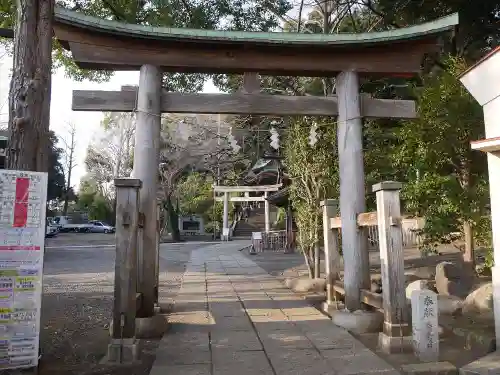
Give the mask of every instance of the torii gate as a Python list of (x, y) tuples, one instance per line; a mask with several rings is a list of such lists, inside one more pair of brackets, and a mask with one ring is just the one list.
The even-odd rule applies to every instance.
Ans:
[[(277, 184), (275, 185), (245, 186), (225, 186), (215, 185), (213, 186), (214, 192), (222, 192), (224, 197), (217, 197), (216, 200), (224, 202), (223, 209), (223, 233), (229, 233), (229, 225), (228, 221), (229, 211), (229, 201), (236, 202), (264, 202), (265, 212), (265, 231), (270, 232), (270, 210), (269, 203), (266, 198), (267, 198), (269, 192), (274, 192), (279, 190), (282, 184)], [(229, 197), (230, 192), (239, 193), (246, 193), (246, 197)], [(263, 192), (263, 196), (251, 197), (247, 194), (251, 192)]]
[[(140, 83), (137, 91), (74, 91), (73, 96), (73, 111), (137, 111), (137, 125), (133, 176), (142, 180), (140, 195), (140, 211), (145, 214), (140, 245), (140, 291), (143, 295), (143, 314), (153, 315), (155, 273), (156, 203), (155, 198), (159, 149), (160, 116), (162, 112), (187, 113), (209, 113), (289, 116), (296, 115), (338, 116), (338, 146), (340, 178), (340, 204), (344, 261), (345, 306), (350, 310), (361, 309), (360, 290), (369, 286), (369, 271), (366, 234), (357, 227), (356, 216), (365, 210), (365, 187), (362, 140), (362, 118), (416, 118), (414, 101), (374, 99), (359, 93), (359, 75), (393, 76), (398, 75), (414, 75), (420, 72), (424, 55), (438, 50), (440, 35), (458, 25), (457, 13), (425, 24), (381, 32), (353, 34), (311, 34), (246, 32), (161, 28), (139, 25), (133, 25), (95, 18), (79, 13), (57, 8), (55, 12), (54, 30), (56, 37), (66, 49), (70, 49), (76, 63), (83, 69), (140, 70)], [(337, 96), (324, 97), (269, 95), (244, 92), (229, 94), (186, 94), (167, 92), (161, 89), (161, 72), (208, 73), (257, 74), (287, 76), (336, 77)]]

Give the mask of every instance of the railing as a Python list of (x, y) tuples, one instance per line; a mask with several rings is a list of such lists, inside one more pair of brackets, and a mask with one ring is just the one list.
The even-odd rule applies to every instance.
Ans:
[[(327, 308), (339, 308), (338, 301), (339, 294), (344, 294), (345, 309), (358, 309), (363, 304), (384, 310), (384, 329), (380, 334), (379, 341), (383, 350), (390, 353), (394, 342), (401, 338), (401, 350), (406, 342), (411, 342), (411, 331), (409, 323), (408, 307), (406, 303), (404, 263), (404, 247), (418, 245), (420, 240), (414, 231), (423, 225), (423, 221), (418, 219), (402, 219), (400, 208), (400, 191), (402, 186), (399, 182), (388, 181), (373, 185), (373, 191), (376, 195), (377, 207), (377, 212), (359, 213), (355, 222), (349, 221), (343, 224), (349, 228), (349, 234), (353, 234), (352, 227), (357, 227), (356, 235), (343, 238), (345, 247), (356, 253), (357, 257), (351, 257), (348, 262), (344, 262), (344, 282), (339, 282), (340, 264), (340, 241), (339, 236), (343, 223), (340, 217), (336, 217), (338, 206), (337, 202), (333, 200), (326, 200), (322, 203), (323, 215), (323, 228), (325, 255), (325, 266), (327, 286), (327, 296), (326, 304)], [(383, 286), (382, 295), (372, 292), (368, 289), (369, 285), (366, 281), (370, 280), (368, 258), (362, 259), (364, 249), (360, 248), (358, 240), (365, 236), (369, 237), (369, 245), (378, 247), (380, 254), (380, 272)]]
[[(424, 223), (424, 219), (420, 218), (407, 218), (402, 220), (401, 218), (400, 225), (402, 233), (403, 247), (408, 248), (419, 246), (421, 242), (421, 238), (418, 234), (418, 230), (423, 228)], [(363, 227), (367, 230), (368, 244), (371, 249), (379, 249), (379, 235), (377, 219), (377, 212), (360, 213), (357, 220), (359, 228)], [(339, 217), (330, 218), (330, 228), (336, 232), (336, 234), (340, 240), (341, 218)]]
[[(418, 233), (418, 230), (423, 228), (424, 224), (424, 219), (420, 218), (407, 218), (401, 220), (401, 224), (403, 243), (404, 248), (418, 247), (422, 241), (421, 237)], [(366, 229), (368, 232), (369, 249), (379, 249), (379, 242), (378, 225), (367, 225)]]
[(271, 231), (262, 233), (262, 239), (263, 243), (262, 250), (265, 251), (285, 251), (286, 247), (287, 239), (287, 234), (285, 230), (279, 231)]

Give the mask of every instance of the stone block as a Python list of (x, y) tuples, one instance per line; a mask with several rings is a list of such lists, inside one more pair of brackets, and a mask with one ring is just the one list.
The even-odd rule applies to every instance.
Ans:
[(397, 337), (389, 336), (380, 331), (378, 339), (378, 345), (380, 349), (385, 353), (390, 354), (404, 353), (408, 353), (413, 351), (413, 340), (412, 336), (407, 336)]
[(202, 350), (194, 348), (193, 349), (186, 347), (180, 347), (176, 349), (170, 348), (167, 349), (163, 348), (157, 350), (156, 355), (156, 359), (154, 363), (155, 366), (171, 366), (182, 365), (205, 364), (211, 364), (211, 356), (210, 351)]
[(397, 374), (394, 368), (369, 350), (367, 349), (353, 351), (349, 349), (337, 349), (333, 350), (324, 350), (320, 352), (324, 357), (328, 359), (335, 373), (342, 375), (366, 374), (375, 373), (378, 375)]
[(148, 338), (161, 338), (168, 329), (168, 323), (166, 315), (153, 315), (155, 316), (144, 318), (136, 318), (135, 322), (136, 326), (136, 337), (141, 339)]
[(471, 363), (459, 369), (459, 375), (500, 375), (500, 352), (494, 352)]
[(132, 364), (137, 361), (139, 357), (138, 345), (135, 339), (112, 339), (110, 344), (108, 344), (108, 351), (107, 355), (104, 360), (105, 363), (114, 364)]
[(163, 365), (165, 366), (153, 365), (149, 375), (167, 375), (165, 374), (172, 375), (211, 375), (211, 366), (207, 364), (195, 364), (193, 365)]
[(256, 374), (263, 375), (274, 375), (274, 373), (264, 352), (265, 351), (243, 351), (221, 350), (217, 350), (213, 352), (213, 375), (252, 375)]
[(277, 375), (302, 375), (306, 373), (310, 375), (328, 375), (332, 374), (332, 370), (327, 361), (314, 349), (303, 349), (299, 350), (281, 349), (279, 350), (267, 351), (267, 354), (272, 365), (275, 370)]
[(251, 331), (217, 331), (212, 334), (211, 338), (212, 342), (212, 350), (222, 349), (226, 350), (239, 351), (258, 350), (262, 350), (262, 347), (255, 332)]
[(377, 311), (364, 311), (360, 310), (352, 312), (345, 310), (332, 313), (332, 322), (336, 325), (354, 333), (358, 334), (380, 332), (382, 328), (383, 320), (383, 314)]
[(344, 310), (345, 309), (345, 305), (341, 302), (340, 301), (334, 302), (324, 301), (322, 304), (322, 311), (330, 316), (335, 312), (340, 310)]
[(265, 350), (268, 351), (279, 348), (302, 349), (313, 349), (313, 346), (309, 339), (303, 334), (298, 331), (294, 332), (286, 331), (266, 331), (264, 332), (260, 331), (259, 335)]
[(304, 278), (297, 278), (293, 279), (289, 278), (285, 280), (285, 285), (289, 288), (296, 292), (304, 293), (307, 292), (312, 292), (321, 293), (325, 291), (326, 287), (326, 280), (321, 278), (316, 279)]
[(458, 374), (458, 370), (455, 366), (448, 362), (430, 362), (426, 363), (408, 364), (401, 366), (402, 370), (408, 375), (454, 375)]
[(209, 342), (209, 334), (206, 332), (195, 332), (185, 333), (179, 332), (181, 333), (169, 334), (164, 335), (159, 344), (159, 350), (177, 350), (186, 349), (206, 351), (210, 351)]

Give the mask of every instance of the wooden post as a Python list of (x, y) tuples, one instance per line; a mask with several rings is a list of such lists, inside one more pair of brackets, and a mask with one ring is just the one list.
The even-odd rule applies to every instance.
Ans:
[(115, 179), (116, 193), (116, 248), (115, 271), (114, 300), (111, 342), (108, 346), (108, 361), (119, 363), (130, 363), (137, 359), (137, 345), (135, 339), (136, 297), (137, 257), (137, 240), (139, 216), (139, 190), (141, 186), (141, 181), (137, 179)]
[(332, 230), (330, 226), (330, 219), (336, 216), (337, 210), (337, 201), (332, 199), (328, 199), (320, 203), (323, 210), (323, 234), (324, 242), (325, 264), (325, 269), (327, 285), (327, 298), (324, 307), (327, 311), (332, 307), (336, 308), (337, 302), (334, 287), (335, 282), (338, 278), (340, 255), (339, 251), (338, 238), (336, 231)]
[(148, 317), (154, 315), (156, 264), (156, 240), (157, 236), (156, 229), (157, 222), (156, 215), (157, 206), (156, 199), (158, 179), (159, 150), (161, 117), (160, 107), (161, 97), (161, 71), (157, 67), (149, 65), (141, 66), (137, 103), (137, 123), (135, 137), (134, 162), (132, 176), (141, 180), (143, 185), (140, 194), (140, 211), (143, 216), (143, 228), (139, 229), (139, 244), (138, 248), (139, 254), (138, 277), (139, 291), (142, 295), (142, 304), (139, 313), (139, 317)]
[(228, 192), (224, 192), (223, 211), (223, 229), (222, 234), (223, 240), (227, 240), (229, 239), (224, 237), (226, 237), (225, 233), (228, 233), (229, 229), (228, 221), (229, 209), (229, 194)]
[(362, 124), (359, 89), (359, 81), (357, 73), (352, 71), (346, 71), (339, 74), (337, 78), (337, 89), (339, 109), (338, 124), (338, 145), (340, 180), (340, 206), (342, 226), (342, 244), (344, 260), (344, 274), (345, 304), (347, 309), (353, 311), (362, 308), (360, 290), (369, 288), (370, 281), (366, 231), (357, 228), (357, 215), (366, 211), (362, 139)]
[(267, 201), (268, 193), (269, 192), (264, 192), (264, 197), (265, 219), (265, 231), (267, 234), (270, 230), (270, 207), (268, 199)]
[(408, 309), (406, 301), (405, 284), (403, 242), (401, 225), (400, 196), (401, 183), (389, 181), (374, 185), (373, 190), (376, 194), (378, 231), (381, 267), (384, 320), (383, 331), (379, 335), (379, 344), (382, 350), (388, 353), (399, 352), (412, 349), (412, 339), (410, 330)]

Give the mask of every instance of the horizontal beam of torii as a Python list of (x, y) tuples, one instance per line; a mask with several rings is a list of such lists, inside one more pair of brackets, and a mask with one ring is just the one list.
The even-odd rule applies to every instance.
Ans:
[(280, 184), (270, 185), (243, 186), (229, 186), (217, 185), (213, 185), (213, 190), (216, 192), (222, 192), (226, 193), (235, 192), (274, 192), (279, 190), (282, 186), (281, 182)]
[[(265, 202), (266, 200), (267, 199), (263, 196), (259, 196), (261, 197), (229, 197), (229, 201), (232, 202)], [(216, 201), (223, 202), (225, 198), (221, 197), (216, 197)]]
[[(336, 96), (323, 97), (311, 96), (291, 96), (248, 93), (220, 94), (163, 92), (161, 100), (161, 112), (168, 113), (236, 114), (289, 116), (298, 115), (325, 116), (338, 116), (338, 100)], [(127, 87), (119, 91), (101, 91), (73, 90), (72, 110), (77, 111), (132, 112), (136, 110), (136, 88)], [(400, 100), (378, 99), (372, 98), (367, 95), (361, 95), (362, 116), (368, 118), (380, 118), (409, 119), (416, 118), (415, 102), (410, 100)]]

